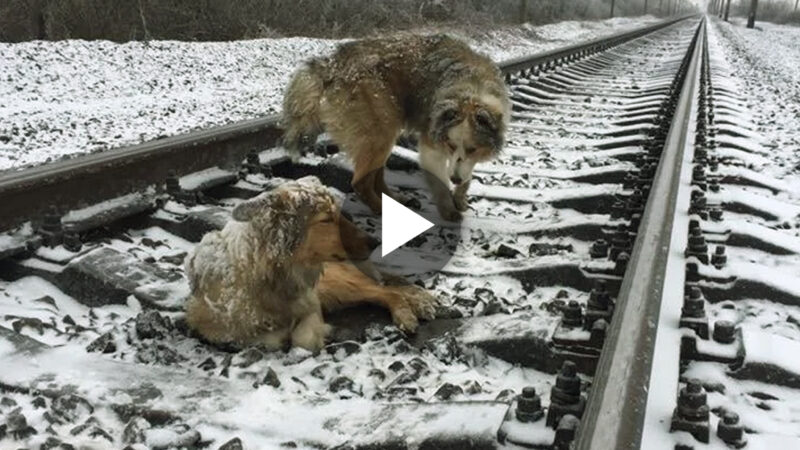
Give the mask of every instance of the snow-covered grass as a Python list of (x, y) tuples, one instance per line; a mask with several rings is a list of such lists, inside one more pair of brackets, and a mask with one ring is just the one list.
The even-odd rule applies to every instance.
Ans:
[[(64, 156), (96, 152), (207, 127), (229, 123), (279, 112), (283, 88), (294, 68), (304, 59), (331, 51), (337, 41), (305, 38), (281, 38), (226, 42), (187, 42), (169, 41), (133, 42), (118, 44), (107, 41), (68, 40), (55, 42), (43, 41), (0, 45), (0, 170), (41, 164)], [(486, 32), (445, 30), (466, 40), (478, 50), (499, 61), (547, 50), (653, 22), (657, 18), (645, 16), (636, 18), (616, 18), (603, 21), (569, 21), (541, 26), (523, 25)]]

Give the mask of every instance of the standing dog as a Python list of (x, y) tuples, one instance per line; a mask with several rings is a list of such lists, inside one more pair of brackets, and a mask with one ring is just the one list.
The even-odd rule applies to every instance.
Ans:
[(233, 219), (222, 230), (207, 233), (187, 259), (184, 267), (192, 290), (186, 306), (187, 323), (209, 341), (217, 343), (232, 343), (239, 346), (262, 345), (272, 349), (282, 348), (289, 344), (316, 351), (322, 348), (328, 328), (323, 319), (323, 311), (329, 311), (363, 302), (375, 303), (388, 309), (399, 328), (410, 333), (416, 330), (419, 318), (433, 318), (435, 299), (423, 289), (412, 285), (388, 286), (362, 273), (349, 259), (366, 260), (371, 252), (368, 236), (341, 215), (333, 196), (312, 176), (285, 184), (240, 204), (233, 211)]
[(283, 109), (286, 147), (291, 151), (302, 152), (314, 144), (318, 135), (324, 131), (354, 160), (353, 188), (375, 213), (381, 211), (381, 192), (403, 202), (384, 184), (383, 169), (395, 142), (403, 129), (418, 136), (420, 160), (440, 215), (447, 220), (459, 220), (467, 207), (466, 194), (475, 164), (497, 156), (502, 146), (510, 115), (510, 101), (500, 70), (490, 59), (474, 52), (465, 43), (443, 35), (427, 36), (409, 36), (363, 40), (341, 44), (331, 57), (310, 60), (293, 75), (285, 95)]

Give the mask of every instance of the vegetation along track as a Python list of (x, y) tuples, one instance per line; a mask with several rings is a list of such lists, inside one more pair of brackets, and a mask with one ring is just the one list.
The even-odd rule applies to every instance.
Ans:
[[(514, 116), (504, 157), (477, 169), (461, 245), (450, 265), (425, 283), (442, 301), (436, 319), (421, 326), (417, 335), (404, 340), (380, 312), (365, 310), (329, 318), (337, 328), (332, 342), (319, 356), (297, 351), (266, 354), (257, 349), (234, 351), (207, 346), (187, 333), (179, 312), (188, 288), (180, 266), (184, 256), (205, 232), (222, 226), (235, 203), (290, 178), (311, 174), (350, 196), (348, 166), (334, 146), (321, 144), (317, 153), (292, 164), (275, 144), (280, 132), (273, 117), (5, 175), (0, 180), (5, 234), (0, 237), (0, 339), (6, 369), (0, 375), (0, 415), (5, 416), (7, 437), (31, 444), (82, 439), (126, 444), (168, 437), (181, 445), (218, 445), (236, 438), (257, 448), (284, 445), (369, 448), (421, 445), (431, 448), (568, 448), (696, 447), (760, 438), (732, 417), (738, 401), (724, 383), (739, 378), (768, 384), (797, 383), (799, 369), (781, 363), (764, 349), (775, 336), (737, 329), (731, 301), (744, 296), (796, 303), (798, 295), (726, 261), (735, 251), (708, 251), (712, 242), (776, 256), (796, 252), (771, 238), (766, 226), (784, 213), (758, 209), (722, 188), (760, 181), (744, 172), (724, 168), (740, 131), (730, 117), (736, 95), (716, 84), (702, 20), (686, 18), (628, 34), (508, 63), (504, 67), (513, 96)], [(404, 172), (416, 170), (415, 152), (399, 146), (390, 160), (388, 176), (412, 196), (422, 195), (423, 188), (405, 181)], [(766, 223), (724, 225), (731, 214), (740, 219), (753, 214)], [(353, 219), (369, 231), (376, 225), (367, 211)], [(778, 398), (766, 389), (755, 389), (755, 398)], [(707, 389), (720, 394), (707, 400)]]

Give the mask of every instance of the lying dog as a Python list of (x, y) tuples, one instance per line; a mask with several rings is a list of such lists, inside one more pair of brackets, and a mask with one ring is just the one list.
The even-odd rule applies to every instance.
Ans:
[(364, 302), (375, 303), (388, 309), (398, 327), (407, 332), (415, 331), (419, 318), (430, 319), (434, 313), (435, 299), (423, 289), (413, 285), (387, 286), (364, 274), (350, 259), (366, 261), (370, 254), (369, 237), (341, 215), (333, 196), (315, 177), (308, 177), (285, 184), (240, 204), (233, 210), (233, 219), (222, 230), (208, 233), (187, 258), (185, 267), (191, 288), (191, 296), (186, 305), (187, 323), (209, 341), (217, 343), (231, 343), (239, 346), (262, 345), (272, 349), (284, 348), (288, 344), (316, 351), (323, 347), (329, 328), (324, 321), (322, 313)]
[(497, 156), (504, 142), (504, 136), (510, 116), (510, 100), (500, 71), (490, 59), (474, 52), (465, 43), (443, 35), (429, 36), (410, 36), (363, 40), (341, 44), (331, 57), (312, 59), (293, 75), (286, 92), (283, 106), (284, 144), (291, 152), (302, 153), (314, 144), (318, 135), (324, 130), (354, 160), (353, 188), (374, 212), (381, 212), (381, 192), (405, 202), (387, 188), (383, 175), (383, 169), (396, 140), (403, 129), (418, 136), (420, 160), (440, 215), (447, 220), (459, 220), (468, 206), (466, 196), (475, 164)]

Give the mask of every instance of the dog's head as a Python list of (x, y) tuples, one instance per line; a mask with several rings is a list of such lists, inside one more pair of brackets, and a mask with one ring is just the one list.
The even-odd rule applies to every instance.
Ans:
[(455, 89), (435, 102), (431, 112), (429, 133), (433, 143), (449, 154), (452, 164), (448, 167), (450, 180), (455, 186), (469, 180), (475, 163), (486, 161), (498, 156), (502, 149), (510, 114), (510, 108), (507, 93), (504, 86), (485, 90), (478, 94), (471, 94), (468, 89)]
[(375, 246), (370, 237), (342, 215), (335, 198), (319, 181), (316, 177), (305, 177), (295, 181), (288, 182), (272, 190), (237, 205), (233, 212), (233, 218), (238, 221), (247, 222), (259, 233), (262, 240), (274, 254), (275, 259), (291, 261), (301, 264), (319, 264), (329, 261), (366, 260)]

